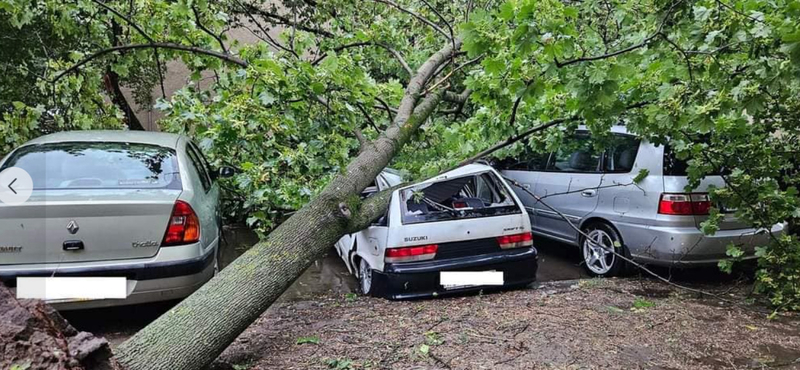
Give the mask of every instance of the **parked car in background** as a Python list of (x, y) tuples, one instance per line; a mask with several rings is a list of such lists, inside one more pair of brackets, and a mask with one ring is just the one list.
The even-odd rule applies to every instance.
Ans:
[[(595, 150), (594, 142), (588, 131), (582, 128), (564, 141), (559, 149), (551, 153), (535, 153), (528, 151), (517, 158), (504, 160), (497, 165), (504, 175), (517, 181), (525, 188), (565, 215), (574, 224), (596, 242), (592, 243), (576, 231), (560, 215), (539, 202), (526, 191), (515, 187), (515, 191), (529, 211), (533, 234), (580, 247), (586, 269), (593, 275), (615, 275), (622, 272), (626, 263), (608, 250), (615, 248), (642, 263), (673, 266), (692, 266), (714, 264), (726, 257), (727, 246), (732, 243), (742, 245), (752, 259), (753, 246), (766, 244), (769, 237), (766, 230), (756, 230), (736, 219), (731, 210), (722, 205), (715, 205), (725, 214), (719, 230), (713, 235), (704, 235), (700, 228), (713, 205), (708, 196), (709, 186), (724, 187), (722, 176), (707, 176), (693, 192), (685, 192), (688, 182), (685, 162), (677, 159), (669, 146), (655, 145), (628, 133), (624, 126), (614, 126), (612, 130), (612, 140), (605, 150)], [(631, 185), (633, 180), (643, 168), (650, 173), (640, 184)], [(777, 234), (782, 233), (784, 225), (775, 225), (770, 231)]]
[(120, 131), (81, 131), (57, 133), (35, 139), (14, 150), (0, 162), (0, 171), (13, 167), (24, 169), (33, 180), (33, 191), (29, 200), (19, 205), (0, 204), (0, 244), (15, 246), (14, 252), (0, 253), (0, 280), (13, 287), (19, 277), (125, 277), (127, 299), (86, 301), (75, 299), (48, 302), (60, 309), (84, 308), (152, 302), (186, 297), (210, 279), (216, 271), (220, 231), (219, 190), (215, 179), (233, 172), (229, 168), (219, 171), (211, 167), (198, 147), (185, 137), (166, 133)]
[[(535, 280), (537, 267), (537, 252), (533, 245), (529, 218), (519, 199), (495, 170), (488, 166), (475, 164), (462, 167), (431, 179), (394, 190), (386, 214), (365, 230), (341, 238), (336, 244), (336, 249), (348, 268), (358, 279), (361, 292), (368, 295), (399, 299), (441, 295), (482, 289), (524, 286)], [(384, 183), (379, 177), (371, 191), (383, 190), (397, 184), (391, 181)], [(483, 277), (494, 281), (481, 283)]]

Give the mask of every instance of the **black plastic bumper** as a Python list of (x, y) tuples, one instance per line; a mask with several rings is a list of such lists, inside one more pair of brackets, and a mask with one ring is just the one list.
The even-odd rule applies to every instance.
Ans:
[(197, 274), (205, 270), (215, 260), (213, 250), (201, 256), (186, 260), (165, 262), (133, 263), (117, 266), (76, 267), (62, 266), (55, 273), (50, 269), (15, 271), (0, 271), (0, 281), (11, 287), (16, 286), (16, 277), (47, 277), (51, 276), (64, 277), (92, 277), (96, 276), (107, 277), (125, 277), (130, 280), (150, 280), (167, 278)]
[[(535, 281), (538, 267), (538, 256), (536, 248), (527, 248), (519, 250), (514, 250), (498, 253), (443, 260), (438, 260), (399, 264), (387, 264), (383, 272), (373, 271), (373, 295), (391, 299), (409, 299), (426, 297), (451, 295), (482, 290), (486, 291), (527, 285)], [(440, 275), (441, 271), (502, 271), (504, 275), (504, 286), (476, 286), (453, 289), (444, 289), (440, 283)]]

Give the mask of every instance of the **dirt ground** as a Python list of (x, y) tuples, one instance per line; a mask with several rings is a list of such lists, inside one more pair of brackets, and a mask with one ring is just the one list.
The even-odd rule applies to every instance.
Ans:
[(714, 298), (701, 298), (650, 280), (630, 279), (590, 280), (546, 283), (532, 289), (443, 299), (397, 302), (351, 295), (325, 295), (309, 301), (284, 302), (273, 307), (236, 340), (211, 368), (215, 370), (232, 369), (594, 369), (726, 369), (765, 368), (800, 369), (800, 319), (795, 314), (767, 320), (768, 311), (752, 306), (734, 306)]

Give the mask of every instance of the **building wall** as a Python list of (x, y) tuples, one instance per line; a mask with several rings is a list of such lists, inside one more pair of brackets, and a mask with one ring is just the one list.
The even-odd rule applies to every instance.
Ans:
[[(179, 60), (175, 60), (166, 62), (166, 72), (164, 75), (164, 89), (168, 100), (177, 91), (189, 83), (191, 74), (188, 68)], [(131, 89), (123, 87), (123, 91), (129, 103), (134, 108), (137, 117), (145, 129), (151, 131), (160, 131), (158, 122), (164, 116), (163, 113), (151, 106), (140, 106), (135, 103)], [(226, 32), (227, 40), (236, 40), (243, 45), (256, 43), (261, 40), (246, 28), (237, 28)], [(201, 88), (209, 88), (213, 83), (213, 73), (206, 72), (197, 84)], [(154, 101), (162, 96), (161, 89), (158, 83), (151, 93)], [(280, 29), (276, 28), (270, 31), (271, 37), (276, 37), (280, 34)]]

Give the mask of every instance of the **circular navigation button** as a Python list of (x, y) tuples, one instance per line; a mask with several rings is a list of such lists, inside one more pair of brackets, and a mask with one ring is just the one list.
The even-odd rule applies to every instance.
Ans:
[(33, 186), (32, 178), (30, 176), (25, 170), (15, 167), (11, 167), (0, 172), (0, 203), (11, 205), (18, 205), (27, 201), (32, 194)]

